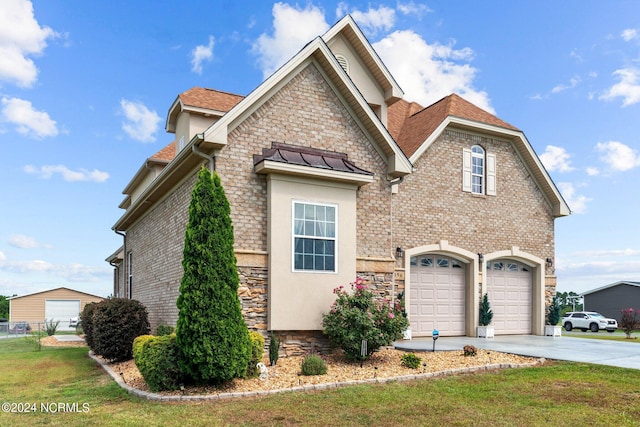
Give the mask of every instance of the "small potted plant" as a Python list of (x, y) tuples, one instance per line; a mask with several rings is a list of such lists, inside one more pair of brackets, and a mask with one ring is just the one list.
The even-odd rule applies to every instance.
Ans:
[(547, 323), (545, 326), (545, 336), (561, 336), (561, 329), (562, 327), (558, 324), (560, 320), (560, 314), (561, 308), (558, 296), (556, 295), (552, 300), (548, 313), (547, 318)]
[(487, 338), (494, 338), (494, 327), (490, 325), (493, 317), (493, 313), (491, 309), (487, 293), (485, 293), (483, 297), (482, 302), (480, 306), (479, 317), (479, 322), (480, 326), (477, 327), (477, 336)]

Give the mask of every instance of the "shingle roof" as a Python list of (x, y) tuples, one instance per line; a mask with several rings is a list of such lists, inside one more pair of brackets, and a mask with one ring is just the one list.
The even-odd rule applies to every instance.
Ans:
[(244, 99), (244, 96), (229, 93), (200, 87), (194, 87), (180, 94), (179, 97), (183, 104), (189, 106), (203, 108), (225, 112), (227, 112), (237, 104)]
[(456, 94), (452, 94), (421, 110), (418, 104), (401, 100), (389, 107), (389, 130), (400, 147), (408, 157), (411, 157), (426, 140), (446, 118), (451, 116), (500, 127), (512, 130), (518, 130), (517, 128), (469, 102)]
[(351, 161), (348, 160), (347, 154), (334, 152), (307, 147), (303, 147), (273, 142), (271, 148), (262, 148), (262, 155), (254, 155), (254, 166), (266, 160), (277, 162), (337, 171), (355, 173), (365, 175), (374, 175), (373, 173), (360, 168)]
[(175, 156), (176, 152), (175, 146), (176, 146), (175, 140), (169, 144), (153, 155), (148, 159), (150, 160), (170, 162)]

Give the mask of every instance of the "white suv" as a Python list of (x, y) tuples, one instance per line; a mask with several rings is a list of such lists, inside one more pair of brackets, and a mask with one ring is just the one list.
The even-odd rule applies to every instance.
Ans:
[(568, 312), (562, 319), (562, 324), (567, 332), (573, 329), (579, 329), (585, 332), (589, 329), (593, 332), (597, 332), (601, 329), (604, 329), (611, 333), (615, 331), (618, 327), (616, 319), (606, 318), (598, 312)]

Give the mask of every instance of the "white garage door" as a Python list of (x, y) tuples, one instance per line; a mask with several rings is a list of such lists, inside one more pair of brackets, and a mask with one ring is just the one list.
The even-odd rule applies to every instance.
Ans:
[(77, 317), (80, 312), (80, 300), (45, 300), (45, 319), (48, 321), (60, 321), (58, 328), (60, 330), (70, 329), (69, 326), (69, 320), (73, 317)]
[(532, 267), (510, 260), (496, 260), (487, 263), (487, 289), (490, 305), (494, 314), (492, 323), (496, 334), (531, 334), (532, 328)]
[(457, 336), (465, 334), (465, 265), (459, 261), (442, 255), (423, 255), (412, 257), (410, 261), (410, 286), (409, 313), (412, 335), (417, 336), (430, 336), (433, 329), (438, 329), (441, 336)]

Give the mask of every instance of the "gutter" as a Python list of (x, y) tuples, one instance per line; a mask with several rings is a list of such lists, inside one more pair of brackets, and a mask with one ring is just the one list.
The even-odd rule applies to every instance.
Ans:
[(204, 141), (204, 133), (195, 134), (192, 140), (194, 142), (191, 146), (193, 153), (208, 160), (208, 167), (212, 175), (215, 170), (215, 154), (209, 155), (202, 151), (198, 148), (198, 144)]
[[(118, 229), (114, 229), (114, 232), (119, 235), (123, 237), (123, 261), (124, 271), (126, 274), (127, 268), (127, 261), (128, 261), (126, 245), (126, 232), (122, 232), (117, 230)], [(128, 286), (126, 286), (126, 280), (125, 282), (124, 293), (124, 297), (127, 297)], [(115, 269), (116, 266), (109, 262), (111, 266), (112, 265)], [(130, 294), (128, 297), (131, 298)]]

